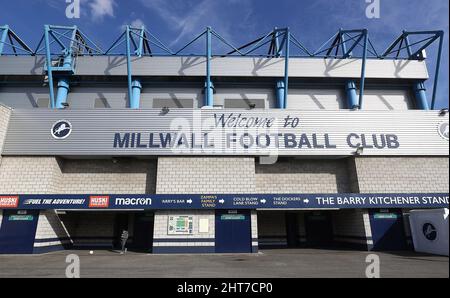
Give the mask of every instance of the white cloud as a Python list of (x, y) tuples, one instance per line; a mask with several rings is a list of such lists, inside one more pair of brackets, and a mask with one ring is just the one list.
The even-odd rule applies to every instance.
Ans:
[(92, 18), (97, 19), (101, 19), (106, 16), (113, 17), (114, 17), (114, 9), (116, 5), (115, 0), (93, 0), (88, 3), (91, 10), (91, 14)]
[(138, 18), (138, 19), (133, 20), (130, 25), (132, 26), (130, 27), (136, 28), (140, 28), (145, 25), (144, 22), (143, 20), (142, 22), (142, 20)]
[(125, 23), (120, 26), (120, 31), (122, 31), (123, 32), (126, 28), (127, 25), (129, 25), (133, 28), (137, 28), (139, 29), (143, 26), (145, 26), (145, 24), (143, 20), (139, 18), (136, 18), (138, 19), (134, 19), (131, 23)]
[[(187, 0), (175, 0), (171, 1), (163, 0), (140, 0), (144, 6), (158, 14), (172, 30), (177, 32), (177, 35), (170, 44), (170, 46), (177, 45), (182, 42), (192, 38), (210, 25), (220, 34), (227, 39), (231, 39), (232, 35), (232, 29), (235, 29), (249, 32), (254, 29), (254, 25), (249, 20), (253, 12), (250, 1), (246, 1), (230, 0), (226, 1), (208, 0), (195, 1)], [(240, 23), (232, 23), (231, 15), (240, 16)]]

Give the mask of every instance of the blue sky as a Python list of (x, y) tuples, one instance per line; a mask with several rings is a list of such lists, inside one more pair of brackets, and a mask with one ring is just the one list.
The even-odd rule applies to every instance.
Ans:
[[(84, 33), (97, 42), (104, 48), (108, 47), (121, 32), (124, 24), (145, 25), (150, 31), (175, 50), (201, 32), (207, 26), (212, 26), (216, 31), (236, 45), (241, 45), (269, 31), (274, 27), (290, 27), (295, 36), (310, 50), (314, 51), (340, 28), (368, 28), (371, 39), (379, 52), (383, 51), (403, 30), (444, 30), (446, 34), (441, 75), (438, 94), (438, 107), (448, 107), (449, 79), (448, 39), (449, 33), (449, 0), (381, 0), (381, 14), (379, 19), (368, 19), (365, 14), (367, 0), (197, 0), (81, 0), (81, 19), (67, 19), (65, 15), (66, 0), (2, 0), (0, 12), (0, 24), (7, 24), (32, 47), (36, 46), (42, 32), (44, 24), (78, 25)], [(428, 51), (428, 66), (431, 75), (434, 70), (435, 46)]]

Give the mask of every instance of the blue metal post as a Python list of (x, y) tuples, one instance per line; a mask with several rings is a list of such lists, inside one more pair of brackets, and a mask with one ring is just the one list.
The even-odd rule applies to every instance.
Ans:
[(286, 109), (287, 105), (288, 98), (289, 78), (289, 67), (290, 47), (290, 31), (288, 27), (286, 30), (286, 35), (285, 62), (285, 69), (284, 86), (285, 90), (284, 92), (284, 96), (283, 109)]
[(418, 109), (425, 110), (429, 110), (429, 107), (427, 99), (426, 92), (425, 84), (422, 82), (418, 82), (414, 84), (413, 88), (415, 96), (416, 101), (416, 105)]
[(53, 80), (52, 67), (52, 63), (50, 50), (50, 46), (49, 35), (50, 28), (47, 24), (44, 27), (44, 37), (45, 41), (46, 55), (47, 71), (49, 88), (50, 102), (51, 108), (54, 109), (55, 107), (55, 102)]
[(211, 60), (212, 56), (211, 41), (211, 27), (207, 27), (206, 34), (206, 60), (207, 58), (206, 65), (206, 79), (205, 102), (205, 106), (213, 107), (214, 103), (213, 96), (213, 91), (211, 79)]
[(8, 34), (9, 27), (7, 25), (3, 27), (0, 28), (3, 30), (0, 40), (0, 56), (2, 55), (3, 49), (6, 42), (6, 41)]
[(282, 53), (282, 50), (280, 49), (280, 45), (278, 32), (278, 28), (276, 27), (274, 28), (275, 40), (275, 47), (276, 47), (275, 52), (275, 54), (276, 52), (275, 57), (279, 58)]
[(404, 39), (406, 48), (407, 49), (408, 57), (411, 58), (412, 54), (412, 52), (409, 40), (408, 33), (405, 31), (403, 31), (403, 33), (405, 37)]
[(436, 100), (437, 92), (438, 81), (440, 72), (440, 67), (442, 54), (443, 48), (444, 35), (444, 31), (441, 31), (438, 33), (440, 37), (439, 45), (437, 62), (435, 75), (434, 82), (433, 92), (432, 99), (431, 109), (435, 109)]
[(285, 85), (284, 80), (281, 79), (277, 81), (276, 88), (277, 107), (280, 109), (284, 109), (285, 107), (284, 101), (285, 99)]
[(137, 50), (136, 51), (136, 55), (140, 57), (141, 57), (144, 51), (143, 49), (144, 43), (143, 45), (144, 38), (145, 28), (143, 25), (140, 30), (139, 46)]
[(132, 96), (130, 100), (130, 108), (133, 109), (139, 109), (140, 107), (140, 98), (141, 94), (142, 86), (139, 80), (134, 80), (132, 83)]
[(347, 97), (348, 107), (350, 109), (354, 109), (358, 107), (358, 99), (356, 89), (356, 83), (355, 85), (354, 81), (347, 81), (346, 84), (346, 89), (345, 87)]
[(347, 52), (345, 37), (344, 32), (343, 34), (343, 30), (341, 27), (339, 31), (340, 37), (341, 46), (342, 50), (344, 56)]
[(64, 107), (64, 103), (68, 102), (67, 101), (68, 93), (70, 89), (70, 87), (68, 79), (64, 78), (64, 79), (59, 80), (58, 85), (56, 101), (56, 106), (54, 106), (58, 109), (63, 109)]
[(365, 83), (365, 74), (367, 58), (367, 49), (368, 37), (368, 33), (367, 29), (364, 29), (362, 34), (364, 34), (363, 54), (362, 62), (361, 75), (360, 91), (359, 102), (359, 109), (363, 109), (363, 102)]
[(127, 73), (128, 93), (128, 98), (130, 102), (130, 106), (131, 108), (132, 97), (133, 99), (132, 88), (132, 77), (131, 72), (132, 74), (131, 63), (131, 54), (130, 35), (130, 27), (126, 25), (126, 47), (127, 67)]
[[(64, 103), (68, 102), (67, 101), (68, 93), (70, 89), (69, 80), (68, 78), (63, 78), (58, 81), (58, 86), (56, 100), (56, 109), (60, 109), (64, 108)], [(65, 68), (72, 67), (72, 54), (70, 49), (66, 55), (64, 59), (63, 66)]]

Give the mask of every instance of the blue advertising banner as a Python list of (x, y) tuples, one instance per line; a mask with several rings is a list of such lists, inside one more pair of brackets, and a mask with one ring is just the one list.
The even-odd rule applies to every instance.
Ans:
[(415, 194), (410, 194), (214, 194), (210, 195), (192, 194), (168, 194), (140, 195), (134, 194), (120, 195), (116, 194), (110, 195), (86, 195), (0, 195), (0, 209), (35, 209), (40, 210), (51, 209), (74, 210), (121, 210), (146, 209), (150, 210), (195, 209), (355, 209), (362, 208), (366, 209), (375, 208), (449, 208), (449, 194), (442, 193), (430, 194)]

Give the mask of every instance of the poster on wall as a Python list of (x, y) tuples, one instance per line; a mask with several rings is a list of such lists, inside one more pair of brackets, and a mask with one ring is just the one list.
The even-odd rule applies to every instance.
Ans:
[(169, 216), (168, 219), (168, 235), (192, 235), (193, 233), (193, 217), (191, 216)]

